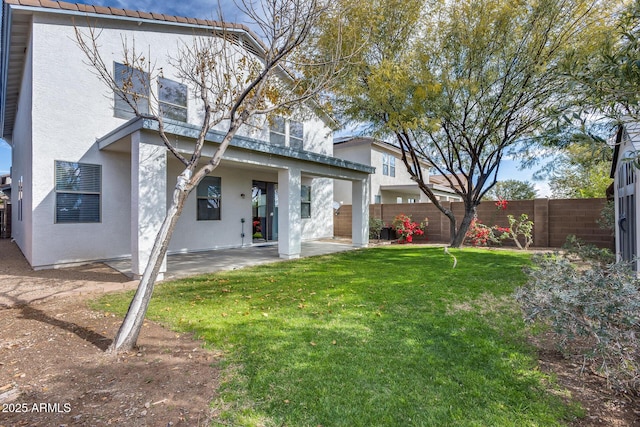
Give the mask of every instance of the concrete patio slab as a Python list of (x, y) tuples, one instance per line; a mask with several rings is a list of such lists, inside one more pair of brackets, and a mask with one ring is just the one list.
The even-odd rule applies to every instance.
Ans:
[[(262, 264), (283, 261), (279, 256), (277, 244), (263, 244), (239, 248), (215, 250), (181, 254), (172, 254), (167, 256), (167, 271), (164, 275), (164, 280), (173, 279), (225, 270), (232, 270)], [(347, 251), (357, 249), (348, 241), (342, 240), (316, 241), (303, 242), (301, 246), (301, 257), (307, 257)], [(105, 263), (110, 267), (126, 275), (131, 278), (131, 259), (124, 259)]]

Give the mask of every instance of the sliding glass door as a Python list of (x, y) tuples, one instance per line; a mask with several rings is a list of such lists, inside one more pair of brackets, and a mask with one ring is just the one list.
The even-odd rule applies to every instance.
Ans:
[(266, 182), (262, 181), (253, 181), (252, 194), (252, 233), (254, 242), (278, 241), (278, 204), (277, 183)]

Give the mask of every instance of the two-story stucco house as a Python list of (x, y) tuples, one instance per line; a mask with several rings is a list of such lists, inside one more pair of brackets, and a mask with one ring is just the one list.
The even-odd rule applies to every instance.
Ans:
[[(419, 203), (425, 203), (430, 202), (426, 195), (419, 189), (418, 185), (414, 182), (401, 159), (402, 154), (400, 148), (392, 144), (378, 139), (366, 137), (348, 137), (337, 139), (334, 143), (334, 156), (370, 166), (375, 167), (375, 173), (371, 175), (369, 202), (374, 204)], [(425, 163), (422, 171), (424, 177), (429, 179), (429, 185), (440, 200), (445, 201), (461, 201), (460, 197), (450, 187), (439, 181), (431, 182), (428, 168)], [(348, 182), (340, 181), (334, 181), (334, 194), (336, 201), (346, 204), (351, 204), (351, 187)]]
[[(145, 52), (163, 72), (163, 83), (156, 87), (132, 88), (138, 98), (158, 103), (178, 150), (187, 149), (199, 129), (199, 107), (188, 86), (181, 81), (169, 58), (180, 43), (191, 44), (194, 37), (214, 37), (216, 22), (119, 9), (41, 0), (3, 0), (0, 75), (0, 124), (3, 136), (12, 147), (12, 235), (30, 264), (37, 269), (94, 261), (131, 258), (133, 275), (141, 275), (157, 231), (164, 217), (176, 178), (183, 169), (160, 141), (155, 121), (132, 117), (125, 104), (96, 77), (76, 43), (74, 25), (85, 31), (88, 24), (101, 32), (99, 43), (104, 62), (113, 65), (114, 74), (127, 65), (122, 63), (122, 40), (135, 41), (137, 50)], [(353, 245), (362, 247), (368, 243), (368, 183), (373, 167), (335, 158), (329, 117), (318, 115), (303, 122), (281, 119), (260, 129), (241, 132), (228, 149), (220, 166), (191, 194), (169, 246), (169, 253), (175, 253), (237, 247), (277, 240), (281, 258), (299, 257), (302, 240), (332, 237), (333, 219), (333, 178), (348, 181), (354, 201), (363, 207), (354, 214)], [(243, 49), (259, 57), (262, 47), (250, 30), (240, 25), (225, 25), (226, 35), (232, 34)], [(210, 132), (203, 156), (211, 156), (221, 135), (219, 129)]]

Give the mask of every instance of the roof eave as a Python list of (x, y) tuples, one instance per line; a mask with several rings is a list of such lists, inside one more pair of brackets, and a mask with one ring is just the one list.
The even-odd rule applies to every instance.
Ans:
[[(309, 151), (301, 151), (286, 147), (274, 145), (248, 137), (236, 135), (231, 142), (230, 146), (247, 150), (251, 150), (273, 155), (291, 158), (297, 160), (320, 163), (333, 167), (346, 169), (367, 174), (375, 174), (375, 167), (370, 166)], [(95, 141), (100, 150), (106, 149), (126, 136), (134, 132), (144, 130), (159, 131), (158, 123), (154, 120), (143, 118), (134, 118)], [(165, 131), (170, 134), (193, 139), (197, 138), (200, 130), (197, 126), (186, 123), (176, 122), (165, 120)], [(221, 143), (225, 133), (211, 129), (207, 134), (206, 141), (212, 143)]]
[(3, 2), (1, 12), (2, 14), (0, 27), (0, 50), (1, 54), (0, 61), (0, 74), (1, 78), (0, 85), (0, 131), (3, 138), (6, 137), (4, 130), (5, 119), (6, 115), (6, 96), (8, 76), (8, 68), (9, 50), (7, 42), (9, 38), (9, 31), (11, 19), (11, 9), (8, 4)]

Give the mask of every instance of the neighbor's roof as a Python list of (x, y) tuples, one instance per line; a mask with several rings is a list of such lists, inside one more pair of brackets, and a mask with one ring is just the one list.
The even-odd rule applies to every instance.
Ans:
[(194, 18), (190, 18), (116, 8), (46, 0), (2, 0), (2, 24), (0, 40), (0, 137), (6, 137), (11, 136), (16, 115), (18, 99), (27, 48), (27, 43), (29, 39), (30, 17), (33, 12), (42, 12), (63, 14), (73, 16), (84, 16), (106, 18), (137, 22), (145, 22), (160, 25), (170, 25), (182, 27), (202, 28), (215, 28), (237, 34), (242, 33), (250, 37), (243, 37), (242, 44), (244, 48), (258, 55), (266, 49), (258, 36), (246, 25)]
[(379, 139), (371, 137), (365, 136), (348, 136), (344, 137), (334, 138), (334, 147), (365, 145), (368, 144), (374, 145), (394, 152), (401, 153), (401, 149), (397, 144), (389, 142)]
[(454, 183), (454, 187), (460, 188), (458, 182), (457, 184), (457, 179), (459, 179), (465, 183), (466, 179), (462, 174), (453, 175), (455, 174), (439, 175), (441, 174), (434, 174), (429, 176), (429, 181), (431, 184), (440, 185), (448, 187), (451, 187), (451, 184), (449, 183), (449, 179)]

